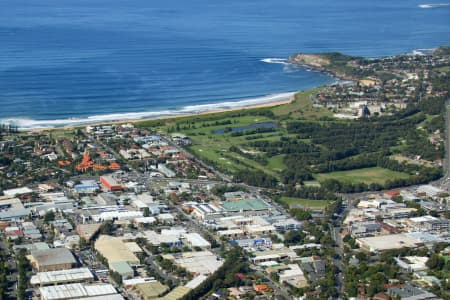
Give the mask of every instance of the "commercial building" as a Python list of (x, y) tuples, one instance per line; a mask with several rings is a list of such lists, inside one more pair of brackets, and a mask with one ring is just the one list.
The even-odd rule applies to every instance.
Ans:
[(302, 224), (302, 223), (292, 218), (287, 218), (289, 219), (279, 220), (277, 221), (272, 224), (277, 231), (288, 230), (297, 230), (301, 228)]
[(16, 198), (12, 196), (0, 196), (0, 221), (21, 221), (25, 219), (29, 215), (31, 211), (29, 208), (25, 208), (20, 199)]
[(95, 224), (81, 224), (77, 225), (76, 231), (79, 236), (89, 242), (99, 231), (101, 226), (101, 224), (97, 223)]
[(249, 200), (245, 200), (227, 201), (222, 204), (222, 208), (229, 214), (239, 213), (245, 215), (262, 215), (266, 214), (270, 211), (271, 207), (268, 203), (260, 199), (253, 199)]
[(350, 232), (353, 237), (363, 237), (367, 236), (372, 235), (380, 231), (381, 231), (381, 227), (378, 223), (374, 222), (357, 222), (352, 224), (349, 228)]
[(157, 298), (157, 300), (178, 300), (183, 299), (183, 297), (189, 293), (192, 289), (186, 286), (178, 286), (169, 293), (163, 297)]
[(135, 255), (125, 244), (123, 241), (115, 237), (103, 235), (100, 236), (95, 243), (95, 249), (107, 260), (110, 267), (112, 263), (125, 262), (132, 266), (137, 265), (140, 263), (139, 259)]
[(126, 242), (125, 244), (129, 249), (131, 251), (134, 253), (142, 253), (143, 251), (141, 247), (135, 242)]
[(139, 295), (145, 300), (150, 300), (155, 299), (162, 295), (170, 289), (165, 285), (164, 285), (157, 281), (153, 281), (155, 282), (148, 282), (135, 285), (135, 288)]
[(246, 225), (245, 228), (245, 232), (250, 236), (257, 236), (255, 237), (272, 234), (276, 231), (274, 226), (270, 225), (265, 225), (253, 224), (251, 225)]
[(31, 240), (41, 240), (42, 236), (42, 235), (38, 228), (31, 222), (23, 222), (22, 224), (23, 234), (24, 232), (24, 237)]
[(156, 222), (156, 218), (154, 217), (139, 217), (134, 219), (134, 223), (139, 226), (144, 226), (148, 224), (152, 224)]
[(119, 197), (117, 197), (114, 193), (109, 192), (105, 193), (99, 193), (95, 199), (98, 204), (102, 206), (110, 206), (117, 205), (119, 201)]
[(422, 185), (417, 188), (417, 194), (433, 198), (439, 196), (437, 195), (441, 194), (445, 193), (445, 191), (439, 188), (429, 185)]
[(225, 230), (217, 231), (217, 234), (222, 237), (230, 238), (234, 239), (243, 237), (244, 235), (245, 237), (245, 231), (241, 229), (227, 229), (229, 230)]
[(449, 221), (450, 220), (437, 218), (429, 215), (425, 216), (419, 217), (409, 219), (409, 222), (414, 229), (414, 230), (425, 231), (447, 231), (449, 227)]
[(193, 209), (192, 214), (199, 219), (204, 220), (212, 219), (215, 218), (223, 216), (223, 210), (214, 205), (209, 203), (196, 203), (189, 206)]
[(209, 251), (200, 251), (198, 252), (187, 252), (179, 254), (173, 255), (171, 254), (163, 255), (164, 258), (171, 260), (176, 264), (184, 268), (192, 274), (197, 275), (208, 275), (214, 273), (224, 262), (215, 255)]
[(63, 270), (70, 269), (77, 263), (72, 253), (66, 248), (51, 248), (46, 250), (32, 250), (29, 258), (31, 264), (33, 268), (40, 272), (51, 271)]
[(93, 275), (88, 268), (77, 268), (73, 269), (56, 271), (43, 272), (39, 272), (31, 277), (30, 281), (31, 285), (38, 285), (43, 286), (52, 285), (73, 283), (82, 282), (90, 282), (94, 280), (94, 276)]
[(17, 188), (5, 190), (3, 192), (4, 195), (8, 197), (13, 197), (26, 194), (29, 194), (33, 192), (34, 191), (27, 187), (20, 187), (22, 188)]
[(428, 257), (407, 256), (409, 257), (399, 258), (394, 258), (399, 267), (408, 272), (414, 272), (427, 270), (428, 268), (426, 265), (427, 260), (428, 262)]
[(408, 217), (412, 214), (418, 210), (416, 208), (402, 207), (396, 207), (394, 208), (387, 208), (385, 209), (383, 214), (383, 218), (391, 218), (389, 217), (396, 218), (404, 218)]
[(36, 243), (26, 244), (14, 245), (12, 249), (16, 252), (22, 249), (27, 250), (25, 251), (30, 252), (34, 250), (45, 250), (49, 249), (49, 245), (47, 243), (41, 242), (34, 242)]
[(200, 235), (201, 234), (195, 233), (188, 233), (183, 235), (184, 239), (184, 241), (188, 246), (192, 247), (196, 247), (204, 249), (208, 249), (211, 248), (211, 244)]
[(246, 249), (250, 248), (254, 249), (269, 248), (272, 246), (272, 240), (269, 238), (260, 238), (256, 239), (243, 239), (233, 240), (229, 243), (236, 244), (240, 247)]
[(50, 221), (49, 223), (53, 228), (59, 232), (65, 232), (63, 233), (71, 232), (73, 231), (73, 227), (72, 225), (67, 219), (63, 218), (64, 219), (53, 220), (55, 221)]
[(288, 283), (293, 286), (298, 288), (302, 288), (308, 286), (308, 282), (298, 264), (289, 264), (288, 266), (287, 264), (287, 269), (283, 270), (279, 273), (279, 280), (281, 284), (285, 282)]
[(156, 216), (157, 220), (162, 223), (170, 224), (174, 222), (175, 218), (172, 214), (168, 213), (163, 213)]
[(124, 261), (119, 261), (121, 262), (113, 262), (109, 263), (109, 268), (113, 271), (117, 273), (124, 279), (126, 279), (134, 277), (134, 272), (133, 270), (128, 263)]
[(105, 175), (100, 177), (100, 180), (102, 184), (107, 190), (112, 191), (119, 191), (123, 188), (122, 187), (112, 176), (108, 175)]
[(156, 280), (152, 277), (134, 277), (136, 278), (128, 279), (124, 279), (122, 282), (123, 287), (124, 287), (127, 289), (132, 288), (138, 284), (140, 284), (150, 282), (155, 282)]
[(410, 248), (421, 246), (424, 244), (416, 239), (411, 237), (406, 234), (392, 234), (390, 235), (383, 235), (379, 236), (371, 237), (360, 238), (356, 239), (357, 244), (363, 249), (372, 252), (387, 251), (385, 250), (397, 249), (405, 247), (412, 247)]
[(406, 284), (400, 287), (396, 287), (388, 288), (388, 294), (393, 297), (398, 297), (403, 300), (425, 300), (438, 299), (437, 296), (432, 293), (426, 291), (408, 284)]
[(144, 233), (145, 237), (150, 244), (157, 246), (164, 244), (168, 246), (179, 246), (182, 244), (179, 235), (175, 234), (169, 234), (161, 232), (161, 234), (156, 233), (158, 232), (152, 231), (145, 231)]
[(163, 173), (166, 177), (171, 178), (175, 177), (176, 175), (176, 173), (170, 169), (164, 164), (158, 164), (157, 169), (159, 172)]
[(281, 248), (283, 249), (274, 250), (259, 252), (254, 252), (255, 256), (251, 258), (252, 262), (256, 264), (258, 264), (266, 262), (279, 262), (285, 259), (293, 259), (297, 257), (297, 255), (294, 250), (287, 248)]
[(143, 217), (143, 212), (139, 211), (118, 210), (115, 210), (111, 211), (105, 211), (98, 214), (91, 215), (92, 220), (96, 222), (101, 222), (109, 220), (134, 220), (134, 219)]
[(203, 275), (199, 275), (195, 277), (192, 280), (187, 283), (186, 283), (185, 287), (189, 288), (190, 289), (194, 289), (201, 285), (208, 277), (208, 276)]
[(82, 180), (81, 182), (73, 187), (76, 193), (81, 194), (92, 194), (100, 188), (95, 180)]
[(116, 290), (112, 285), (108, 284), (100, 284), (86, 285), (79, 283), (71, 284), (53, 286), (41, 287), (39, 289), (41, 296), (41, 300), (66, 300), (75, 299), (79, 300), (83, 299), (110, 300), (122, 300), (123, 298)]

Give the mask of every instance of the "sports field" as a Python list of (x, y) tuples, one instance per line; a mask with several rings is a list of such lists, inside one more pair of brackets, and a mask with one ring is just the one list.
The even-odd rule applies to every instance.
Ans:
[(329, 173), (325, 173), (317, 174), (316, 177), (319, 181), (323, 181), (327, 179), (335, 179), (339, 181), (345, 182), (358, 183), (364, 183), (368, 184), (373, 183), (384, 184), (387, 180), (402, 179), (407, 179), (410, 175), (400, 172), (393, 171), (379, 167), (368, 168), (358, 169), (346, 171), (338, 171)]
[(280, 197), (280, 202), (284, 203), (290, 206), (300, 205), (311, 209), (323, 209), (331, 202), (328, 200), (318, 200), (304, 199), (288, 197)]

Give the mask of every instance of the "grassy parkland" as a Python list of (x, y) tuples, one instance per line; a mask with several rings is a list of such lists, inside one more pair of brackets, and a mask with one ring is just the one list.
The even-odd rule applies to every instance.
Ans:
[[(312, 90), (297, 93), (292, 102), (272, 107), (254, 108), (189, 116), (163, 120), (151, 120), (138, 123), (139, 126), (151, 128), (161, 133), (168, 134), (182, 133), (191, 139), (192, 144), (186, 149), (222, 171), (239, 177), (238, 181), (246, 181), (245, 174), (256, 177), (260, 174), (264, 174), (282, 184), (304, 184), (308, 186), (320, 186), (323, 182), (331, 179), (352, 184), (376, 184), (381, 187), (388, 181), (413, 179), (418, 170), (402, 170), (381, 166), (376, 161), (380, 158), (388, 159), (393, 155), (411, 155), (412, 147), (408, 147), (408, 135), (412, 134), (403, 129), (420, 123), (429, 116), (419, 111), (397, 119), (380, 117), (374, 121), (349, 120), (335, 119), (329, 109), (314, 106), (311, 98), (319, 89)], [(405, 133), (405, 137), (383, 138), (384, 130), (390, 135)], [(379, 132), (370, 132), (374, 126), (380, 126)], [(414, 133), (416, 138), (425, 138), (419, 133)], [(340, 170), (340, 164), (345, 165), (344, 170)], [(336, 128), (341, 128), (336, 133), (332, 133)], [(342, 143), (334, 139), (342, 139)]]
[(281, 197), (279, 201), (280, 202), (287, 205), (288, 207), (292, 208), (299, 207), (308, 209), (313, 210), (323, 210), (332, 202), (329, 200), (319, 200), (303, 199), (291, 197)]
[[(427, 64), (426, 60), (411, 61), (410, 57), (400, 56), (393, 60), (370, 60), (333, 53), (319, 55), (323, 64), (319, 69), (354, 81), (355, 85), (343, 85), (318, 88), (297, 93), (289, 103), (263, 107), (194, 115), (163, 120), (153, 120), (137, 123), (141, 126), (167, 134), (181, 133), (191, 139), (192, 144), (185, 148), (216, 168), (233, 176), (235, 181), (268, 188), (285, 187), (290, 189), (290, 196), (304, 198), (292, 187), (306, 187), (308, 198), (321, 199), (310, 193), (321, 188), (334, 192), (356, 192), (368, 190), (379, 190), (428, 182), (442, 177), (442, 170), (438, 163), (444, 156), (443, 146), (430, 141), (436, 139), (435, 133), (444, 129), (445, 103), (446, 97), (433, 94), (423, 98), (423, 86), (414, 81), (410, 83), (417, 93), (408, 93), (408, 101), (397, 107), (397, 99), (405, 99), (406, 91), (398, 76), (399, 70), (409, 70)], [(362, 118), (352, 119), (340, 113), (340, 106), (353, 101), (354, 89), (359, 89), (363, 81), (377, 83), (378, 93), (369, 88), (361, 88), (362, 94), (390, 104), (382, 111), (371, 114), (364, 110)], [(448, 91), (448, 65), (430, 66), (430, 81), (436, 91)], [(318, 55), (299, 55), (292, 57), (293, 62), (310, 65), (313, 59), (316, 66)], [(390, 96), (382, 98), (383, 93)], [(368, 76), (376, 80), (367, 80)]]
[(318, 181), (323, 181), (329, 179), (333, 179), (345, 182), (356, 183), (364, 183), (366, 184), (377, 183), (382, 185), (386, 183), (387, 180), (398, 179), (407, 179), (410, 175), (406, 173), (394, 171), (387, 169), (379, 167), (373, 167), (369, 168), (365, 168), (345, 171), (339, 171), (327, 173), (321, 173), (315, 175)]

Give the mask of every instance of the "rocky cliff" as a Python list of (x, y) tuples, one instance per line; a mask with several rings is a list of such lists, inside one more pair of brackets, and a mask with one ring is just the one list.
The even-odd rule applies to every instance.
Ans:
[(314, 54), (303, 54), (299, 53), (301, 54), (296, 54), (291, 57), (290, 60), (293, 63), (305, 65), (320, 69), (324, 69), (327, 66), (331, 64), (330, 60), (320, 55)]

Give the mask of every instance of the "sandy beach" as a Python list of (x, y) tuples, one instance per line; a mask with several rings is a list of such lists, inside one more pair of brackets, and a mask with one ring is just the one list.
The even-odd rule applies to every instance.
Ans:
[(294, 95), (292, 95), (288, 98), (283, 100), (279, 100), (270, 102), (262, 103), (247, 106), (228, 108), (230, 109), (221, 109), (205, 111), (197, 113), (176, 114), (172, 115), (161, 116), (152, 118), (130, 119), (108, 121), (102, 122), (98, 122), (80, 125), (72, 125), (57, 127), (48, 128), (44, 128), (24, 129), (23, 132), (36, 133), (49, 132), (57, 130), (72, 130), (88, 126), (111, 125), (125, 124), (126, 123), (136, 124), (148, 121), (159, 120), (171, 120), (179, 118), (198, 116), (220, 113), (235, 111), (246, 110), (260, 108), (273, 107), (277, 106), (291, 103), (294, 99)]

